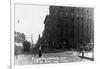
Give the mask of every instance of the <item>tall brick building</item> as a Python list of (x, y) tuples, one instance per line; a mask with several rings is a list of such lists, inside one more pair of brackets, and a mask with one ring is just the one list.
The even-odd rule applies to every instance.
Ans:
[(45, 27), (43, 33), (43, 37), (44, 41), (46, 41), (47, 42), (49, 47), (56, 48), (78, 48), (79, 44), (90, 43), (94, 41), (94, 10), (93, 8), (81, 7), (72, 7), (56, 6), (50, 6), (49, 9), (49, 15), (46, 16), (44, 23)]

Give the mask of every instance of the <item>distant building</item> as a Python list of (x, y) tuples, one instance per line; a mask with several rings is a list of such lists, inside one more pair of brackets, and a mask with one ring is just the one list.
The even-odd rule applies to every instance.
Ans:
[(23, 47), (22, 43), (23, 45), (23, 41), (25, 41), (25, 37), (24, 33), (16, 32), (14, 32), (14, 42), (16, 46), (17, 46)]
[(45, 27), (43, 33), (43, 37), (41, 37), (45, 40), (43, 41), (47, 41), (49, 45), (49, 47), (56, 48), (78, 48), (79, 43), (80, 44), (89, 43), (94, 41), (94, 10), (93, 8), (81, 7), (72, 7), (56, 6), (50, 6), (49, 9), (49, 15), (46, 16), (44, 23)]

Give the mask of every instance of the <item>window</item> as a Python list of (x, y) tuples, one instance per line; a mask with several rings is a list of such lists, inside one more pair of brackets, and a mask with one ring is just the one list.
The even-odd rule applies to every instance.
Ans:
[(60, 25), (57, 25), (57, 28), (60, 28)]
[(63, 9), (62, 5), (60, 8)]
[(76, 18), (79, 19), (79, 14), (76, 14)]
[(68, 17), (68, 12), (65, 13), (66, 17)]
[(74, 12), (74, 9), (71, 9), (71, 12)]
[(80, 11), (82, 11), (83, 14), (84, 8)]
[(87, 8), (86, 11), (87, 13), (89, 10), (89, 8)]
[(73, 19), (74, 13), (74, 9), (71, 9), (70, 13), (71, 12), (70, 14)]
[(88, 19), (88, 15), (86, 15), (87, 20)]
[(81, 16), (81, 19), (83, 19), (83, 13)]
[(79, 14), (76, 14), (76, 17), (79, 17)]
[(91, 15), (90, 17), (89, 15), (89, 19), (92, 19)]
[(79, 8), (77, 8), (77, 11), (79, 11)]
[(75, 16), (73, 15), (75, 14), (71, 13), (71, 17)]
[(61, 10), (60, 14), (62, 18), (63, 16), (63, 12)]
[(66, 28), (68, 28), (68, 24), (66, 24)]

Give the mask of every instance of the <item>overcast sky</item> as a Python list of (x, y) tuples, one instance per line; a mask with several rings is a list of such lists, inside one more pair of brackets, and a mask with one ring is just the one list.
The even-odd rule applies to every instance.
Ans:
[[(34, 5), (26, 5), (22, 4), (18, 4), (16, 5), (15, 6), (15, 31), (18, 32), (24, 33), (26, 36), (27, 37), (31, 37), (31, 33), (33, 36), (33, 40), (35, 44), (37, 40), (38, 39), (38, 35), (41, 34), (41, 36), (44, 28), (44, 23), (43, 25), (46, 16), (48, 13), (49, 6)], [(30, 40), (29, 38), (28, 40)]]

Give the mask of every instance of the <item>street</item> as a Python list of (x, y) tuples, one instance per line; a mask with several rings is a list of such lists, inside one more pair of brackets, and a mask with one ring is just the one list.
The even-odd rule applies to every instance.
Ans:
[[(38, 57), (38, 54), (33, 55), (35, 54), (22, 54), (18, 55), (17, 60), (15, 56), (15, 64), (18, 65), (25, 65), (29, 64), (27, 65), (32, 64), (39, 64), (52, 63), (60, 63), (73, 62), (87, 61), (91, 61), (90, 60), (81, 58), (79, 57), (79, 53), (74, 51), (75, 52), (69, 51), (63, 51), (65, 52), (55, 53), (43, 53), (41, 58)], [(50, 59), (51, 58), (53, 59)], [(38, 61), (37, 62), (37, 60), (38, 60)], [(49, 61), (48, 62), (48, 60), (49, 60)]]

